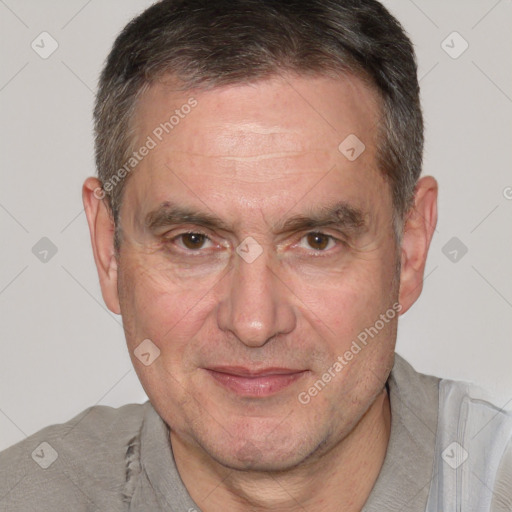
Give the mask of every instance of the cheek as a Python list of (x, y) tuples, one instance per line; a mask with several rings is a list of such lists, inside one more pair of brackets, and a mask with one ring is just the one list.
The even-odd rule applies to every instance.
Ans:
[(175, 351), (181, 345), (189, 341), (202, 324), (211, 306), (210, 292), (213, 286), (209, 279), (192, 281), (182, 280), (167, 268), (150, 257), (125, 259), (119, 271), (121, 310), (127, 338), (129, 345), (133, 347), (147, 337), (163, 351), (171, 345)]
[(342, 343), (341, 340), (350, 340), (366, 327), (373, 324), (390, 306), (392, 302), (392, 282), (389, 275), (391, 265), (383, 264), (382, 260), (376, 260), (357, 261), (345, 266), (342, 271), (323, 274), (317, 274), (315, 279), (304, 280), (296, 278), (293, 290), (302, 305), (303, 312), (323, 335), (325, 339), (333, 339), (333, 343)]

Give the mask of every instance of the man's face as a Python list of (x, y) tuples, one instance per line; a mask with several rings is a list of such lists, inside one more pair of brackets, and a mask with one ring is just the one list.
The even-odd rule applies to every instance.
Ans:
[[(379, 112), (375, 94), (356, 78), (289, 77), (203, 91), (179, 92), (162, 83), (155, 84), (142, 97), (136, 114), (137, 149), (151, 136), (157, 144), (137, 166), (126, 185), (120, 214), (121, 246), (118, 267), (119, 301), (132, 361), (151, 402), (181, 442), (202, 451), (217, 461), (232, 468), (285, 469), (328, 450), (348, 434), (381, 391), (392, 362), (396, 332), (396, 318), (375, 324), (397, 302), (396, 251), (392, 227), (391, 191), (376, 166), (376, 136)], [(143, 365), (133, 351), (148, 338), (161, 352), (149, 366)], [(159, 141), (153, 132), (178, 109), (182, 114), (178, 123)], [(349, 138), (343, 154), (337, 147), (353, 133), (366, 147), (354, 161), (353, 156), (363, 147)], [(343, 357), (355, 340), (361, 349), (349, 360)], [(373, 326), (365, 345), (358, 340), (358, 334)], [(308, 391), (321, 379), (320, 392)], [(197, 106), (181, 109), (193, 97)]]

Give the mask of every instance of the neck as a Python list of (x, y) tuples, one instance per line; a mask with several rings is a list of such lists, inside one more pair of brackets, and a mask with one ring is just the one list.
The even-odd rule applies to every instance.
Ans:
[(348, 436), (343, 439), (329, 451), (314, 461), (307, 461), (298, 467), (278, 473), (266, 473), (231, 470), (222, 466), (189, 445), (184, 443), (171, 432), (171, 441), (174, 455), (180, 475), (191, 496), (203, 512), (264, 512), (268, 511), (291, 512), (306, 510), (310, 512), (355, 512), (361, 510), (374, 485), (384, 461), (390, 433), (390, 407), (388, 394), (385, 388)]

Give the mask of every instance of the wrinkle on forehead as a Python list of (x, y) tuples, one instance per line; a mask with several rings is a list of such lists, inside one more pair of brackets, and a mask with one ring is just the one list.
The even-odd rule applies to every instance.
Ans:
[[(252, 132), (256, 134), (264, 135), (287, 134), (294, 133), (295, 131), (278, 126), (266, 127), (259, 123), (251, 122), (243, 122), (244, 131), (248, 131)], [(235, 132), (240, 129), (240, 123), (229, 123), (225, 122), (227, 123), (223, 123), (223, 127), (227, 129), (231, 129)]]
[(284, 151), (264, 153), (259, 153), (258, 155), (248, 156), (234, 156), (230, 154), (223, 155), (221, 154), (214, 154), (196, 153), (188, 151), (171, 151), (168, 153), (182, 153), (187, 155), (196, 157), (217, 158), (223, 160), (239, 162), (254, 162), (271, 159), (279, 159), (306, 156), (310, 151)]
[(313, 144), (318, 144), (318, 142), (307, 138), (300, 131), (265, 125), (258, 123), (241, 121), (237, 123), (203, 124), (202, 136), (183, 141), (182, 150), (192, 154), (199, 154), (209, 157), (221, 157), (228, 160), (257, 161), (261, 159), (278, 158), (289, 156), (300, 156), (310, 151)]
[[(245, 183), (249, 184), (266, 183), (270, 184), (281, 183), (285, 186), (297, 180), (316, 180), (319, 176), (327, 174), (334, 167), (339, 156), (337, 148), (329, 151), (318, 148), (311, 148), (302, 152), (281, 154), (283, 155), (269, 154), (261, 157), (206, 156), (202, 153), (196, 154), (186, 151), (170, 150), (167, 154), (165, 160), (161, 161), (153, 172), (163, 176), (169, 173), (184, 172), (189, 178), (193, 176), (202, 182), (214, 178), (223, 182), (238, 183), (241, 187)], [(265, 161), (264, 165), (260, 165), (260, 161)]]

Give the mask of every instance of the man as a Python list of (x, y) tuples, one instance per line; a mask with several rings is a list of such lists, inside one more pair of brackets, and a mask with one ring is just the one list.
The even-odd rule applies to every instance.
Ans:
[(1, 453), (1, 510), (265, 511), (512, 510), (512, 416), (470, 396), (465, 385), (418, 374), (394, 352), (398, 316), (406, 312), (420, 295), (426, 258), (437, 219), (437, 182), (430, 176), (421, 177), (423, 129), (415, 61), (411, 44), (396, 20), (375, 0), (299, 1), (239, 0), (235, 1), (165, 0), (152, 6), (127, 26), (116, 41), (103, 72), (95, 110), (98, 178), (87, 179), (82, 190), (103, 297), (110, 310), (121, 315), (131, 358), (150, 402), (120, 408), (92, 407), (65, 424), (49, 427)]

